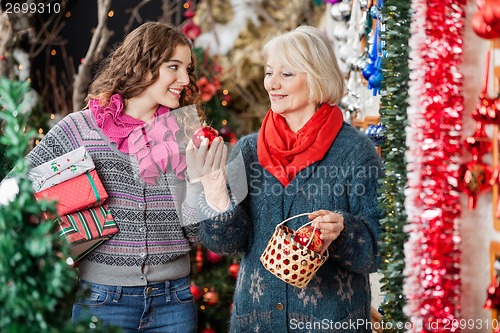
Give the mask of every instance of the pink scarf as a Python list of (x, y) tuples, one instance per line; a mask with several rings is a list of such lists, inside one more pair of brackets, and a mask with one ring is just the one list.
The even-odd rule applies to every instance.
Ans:
[(97, 99), (90, 100), (89, 107), (94, 116), (97, 125), (110, 140), (117, 145), (117, 149), (134, 157), (138, 160), (141, 178), (148, 184), (154, 184), (161, 174), (167, 172), (167, 165), (179, 178), (184, 179), (184, 172), (186, 168), (186, 157), (180, 153), (176, 137), (179, 127), (175, 118), (167, 107), (160, 105), (150, 123), (128, 116), (122, 112), (124, 106), (122, 97), (118, 94), (111, 95), (108, 105), (102, 107)]

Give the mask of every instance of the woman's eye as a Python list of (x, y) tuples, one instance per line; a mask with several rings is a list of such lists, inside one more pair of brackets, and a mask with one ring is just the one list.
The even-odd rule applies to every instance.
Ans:
[(265, 76), (269, 76), (273, 74), (269, 72), (265, 72)]
[(177, 70), (178, 68), (178, 66), (176, 65), (171, 65), (167, 67), (173, 70)]
[(291, 73), (283, 73), (282, 75), (285, 77), (290, 77), (294, 75)]

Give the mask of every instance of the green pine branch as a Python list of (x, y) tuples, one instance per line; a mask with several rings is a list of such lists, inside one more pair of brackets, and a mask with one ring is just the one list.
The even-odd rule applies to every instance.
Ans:
[(384, 322), (389, 324), (384, 326), (384, 332), (404, 332), (406, 330), (397, 328), (397, 323), (407, 323), (407, 318), (403, 311), (406, 301), (403, 291), (403, 284), (404, 280), (403, 271), (405, 266), (404, 245), (407, 239), (407, 235), (403, 229), (406, 223), (407, 217), (404, 205), (405, 198), (404, 191), (407, 185), (405, 152), (407, 148), (405, 128), (407, 124), (408, 89), (409, 73), (408, 61), (409, 53), (408, 41), (410, 36), (411, 2), (396, 0), (385, 0), (382, 9), (382, 23), (386, 26), (381, 35), (381, 40), (385, 42), (385, 56), (382, 60), (382, 73), (384, 77), (380, 107), (381, 121), (387, 128), (387, 139), (382, 145), (382, 151), (386, 176), (382, 184), (380, 198), (386, 212), (386, 216), (381, 222), (384, 231), (380, 239), (382, 262), (379, 272), (383, 274), (381, 290), (386, 294), (382, 307), (384, 314)]

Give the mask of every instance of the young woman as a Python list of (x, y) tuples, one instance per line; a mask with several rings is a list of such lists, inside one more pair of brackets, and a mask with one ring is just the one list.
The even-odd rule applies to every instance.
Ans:
[(145, 23), (127, 35), (123, 42), (106, 58), (90, 88), (87, 109), (69, 115), (59, 122), (26, 157), (34, 167), (84, 145), (94, 161), (97, 172), (109, 196), (106, 202), (119, 229), (118, 234), (95, 249), (78, 264), (80, 283), (78, 296), (73, 308), (73, 321), (86, 316), (96, 316), (105, 323), (123, 328), (125, 332), (196, 332), (196, 314), (188, 277), (190, 270), (189, 252), (192, 245), (199, 241), (198, 226), (195, 209), (200, 189), (193, 185), (185, 186), (186, 157), (184, 152), (188, 139), (185, 129), (189, 117), (194, 116), (181, 107), (194, 103), (197, 93), (190, 42), (177, 28), (162, 23)]
[[(336, 105), (344, 93), (344, 81), (330, 43), (323, 33), (316, 28), (303, 26), (275, 38), (268, 42), (264, 49), (267, 58), (264, 85), (270, 97), (271, 108), (265, 117), (259, 132), (240, 139), (229, 160), (240, 154), (244, 162), (248, 195), (240, 203), (233, 190), (243, 187), (231, 178), (234, 172), (230, 162), (225, 170), (219, 166), (224, 165), (227, 149), (218, 143), (187, 151), (188, 171), (200, 179), (205, 193), (200, 199), (199, 210), (203, 218), (200, 228), (201, 238), (207, 248), (219, 253), (243, 253), (234, 298), (234, 306), (231, 317), (231, 332), (290, 332), (294, 331), (357, 332), (370, 332), (370, 296), (369, 273), (376, 271), (379, 262), (377, 242), (380, 231), (379, 219), (382, 213), (378, 206), (377, 196), (378, 180), (382, 175), (380, 159), (372, 142), (364, 135), (343, 121), (342, 113)], [(306, 287), (301, 289), (285, 283), (266, 270), (259, 259), (279, 223), (290, 217), (309, 212), (308, 218), (290, 220), (286, 225), (295, 230), (310, 220), (316, 221), (324, 243), (322, 251), (328, 250), (329, 256)]]

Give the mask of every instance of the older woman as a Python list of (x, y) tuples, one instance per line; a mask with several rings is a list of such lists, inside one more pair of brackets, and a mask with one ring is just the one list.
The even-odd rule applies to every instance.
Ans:
[[(264, 48), (267, 60), (264, 85), (269, 94), (271, 108), (265, 117), (259, 132), (242, 138), (231, 153), (230, 162), (238, 155), (245, 161), (239, 164), (245, 171), (245, 184), (234, 185), (236, 180), (230, 178), (236, 172), (229, 163), (227, 170), (219, 167), (225, 164), (227, 149), (218, 138), (209, 146), (206, 140), (199, 148), (188, 151), (188, 173), (192, 179), (200, 178), (205, 193), (200, 197), (199, 210), (202, 216), (201, 237), (207, 248), (222, 254), (243, 253), (234, 299), (234, 307), (231, 318), (231, 332), (274, 332), (307, 331), (370, 332), (370, 298), (369, 273), (376, 271), (379, 262), (377, 240), (381, 229), (379, 223), (382, 212), (378, 207), (377, 195), (378, 179), (382, 175), (380, 159), (372, 142), (361, 133), (343, 121), (342, 113), (336, 105), (344, 93), (344, 81), (329, 41), (317, 28), (303, 26), (270, 40)], [(284, 282), (266, 270), (259, 259), (278, 224), (289, 217), (306, 212), (321, 231), (323, 251), (328, 250), (329, 256), (306, 287), (301, 289)], [(245, 186), (248, 193), (240, 202), (233, 189)], [(287, 225), (295, 230), (309, 220), (292, 219)]]

